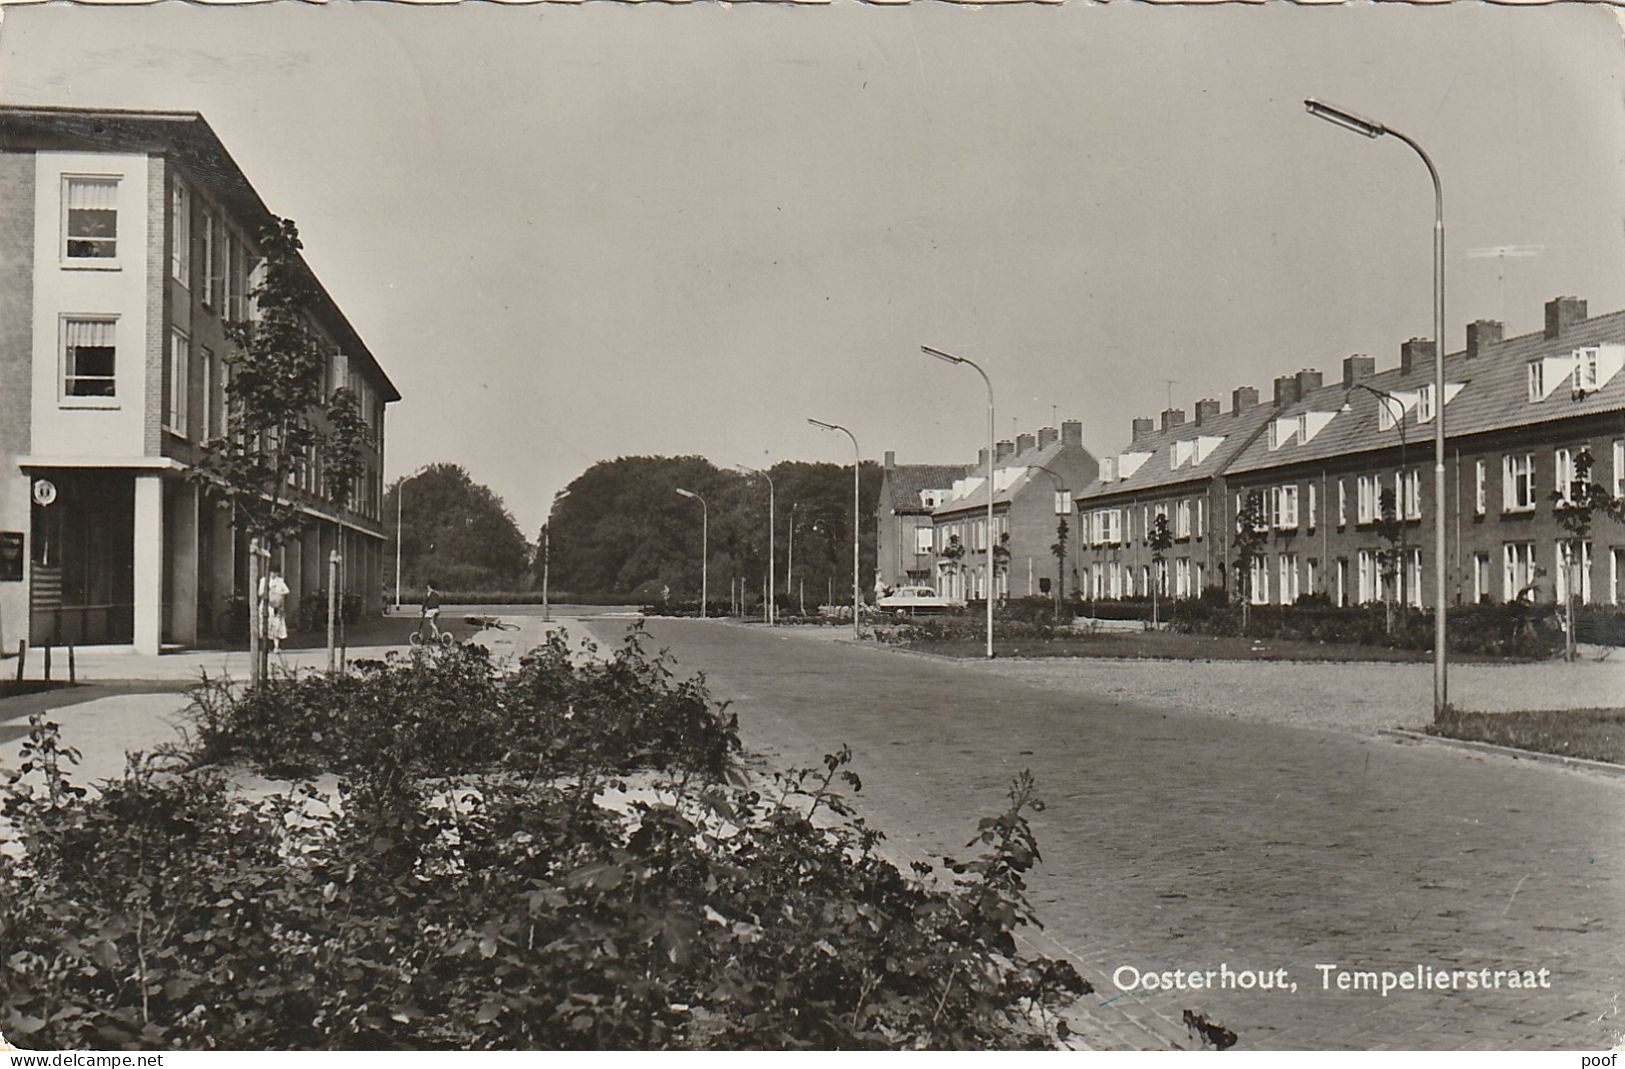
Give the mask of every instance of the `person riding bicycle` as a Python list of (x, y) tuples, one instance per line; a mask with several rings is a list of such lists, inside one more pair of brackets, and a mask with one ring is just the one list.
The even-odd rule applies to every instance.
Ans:
[(422, 601), (420, 623), (418, 631), (421, 640), (424, 636), (424, 626), (426, 622), (434, 634), (438, 635), (439, 631), (437, 620), (440, 614), (441, 602), (439, 593), (432, 581), (427, 581)]

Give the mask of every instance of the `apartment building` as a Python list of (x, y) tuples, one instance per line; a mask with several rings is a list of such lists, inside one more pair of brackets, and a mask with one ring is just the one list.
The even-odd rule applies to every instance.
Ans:
[[(1436, 396), (1433, 342), (1416, 338), (1402, 344), (1398, 366), (1378, 373), (1371, 357), (1347, 357), (1340, 380), (1327, 385), (1316, 372), (1300, 373), (1301, 391), (1228, 467), (1232, 509), (1256, 493), (1266, 515), (1269, 540), (1252, 576), (1254, 601), (1286, 604), (1313, 592), (1341, 605), (1392, 599), (1418, 606), (1432, 605), (1438, 567), (1443, 566), (1450, 603), (1502, 602), (1522, 596), (1548, 602), (1566, 596), (1564, 533), (1554, 514), (1550, 494), (1567, 490), (1581, 449), (1593, 457), (1592, 480), (1621, 494), (1625, 481), (1625, 311), (1589, 318), (1585, 300), (1562, 296), (1546, 304), (1543, 330), (1508, 339), (1500, 322), (1478, 321), (1468, 325), (1464, 350), (1445, 356), (1445, 393)], [(1579, 596), (1586, 602), (1625, 603), (1625, 527), (1600, 517), (1580, 558)], [(1444, 507), (1434, 497), (1434, 421), (1442, 410), (1447, 423)], [(1381, 533), (1385, 490), (1399, 531), (1395, 539)], [(1434, 552), (1436, 525), (1444, 524), (1447, 549), (1442, 563)], [(1383, 567), (1383, 550), (1398, 552), (1400, 568)]]
[[(255, 238), (272, 215), (202, 116), (196, 113), (0, 106), (0, 646), (13, 650), (18, 642), (128, 645), (151, 654), (166, 644), (193, 644), (222, 634), (231, 598), (247, 596), (247, 547), (227, 508), (185, 476), (199, 458), (199, 444), (224, 429), (228, 322), (253, 317), (252, 294), (260, 261)], [(342, 554), (342, 588), (372, 598), (380, 588), (386, 536), (380, 522), (385, 406), (400, 396), (335, 302), (322, 289), (310, 320), (328, 353), (328, 386), (348, 385), (357, 395), (371, 435), (353, 507), (340, 510), (322, 499), (318, 457), (296, 477), (310, 523), (278, 556), (296, 600), (325, 586), (328, 555)]]
[(877, 538), (877, 581), (888, 587), (917, 584), (933, 585), (935, 581), (933, 509), (948, 497), (951, 486), (965, 472), (962, 465), (897, 465), (894, 450), (884, 453), (882, 480), (876, 510)]
[[(1065, 516), (1073, 529), (1073, 495), (1096, 478), (1099, 466), (1094, 456), (1083, 446), (1081, 421), (1064, 421), (1059, 428), (1047, 427), (995, 443), (993, 525), (988, 530), (987, 450), (981, 451), (976, 465), (965, 468), (947, 488), (947, 494), (932, 511), (935, 582), (938, 592), (961, 601), (985, 598), (991, 585), (997, 597), (1051, 595), (1064, 574), (1070, 586), (1077, 567), (1077, 538), (1069, 533), (1067, 561), (1059, 563), (1050, 548), (1056, 544), (1058, 521)], [(989, 545), (1008, 549), (1008, 564), (1000, 571), (994, 567)]]
[[(1183, 408), (1162, 411), (1159, 425), (1149, 418), (1133, 419), (1128, 443), (1121, 452), (1101, 460), (1098, 477), (1076, 495), (1080, 533), (1080, 592), (1087, 598), (1147, 597), (1154, 589), (1163, 597), (1197, 596), (1208, 587), (1225, 587), (1232, 518), (1227, 507), (1225, 468), (1260, 435), (1290, 389), (1282, 380), (1273, 404), (1260, 404), (1257, 389), (1247, 385), (1233, 390), (1230, 411), (1223, 411), (1217, 399), (1199, 400), (1189, 421)], [(1159, 554), (1151, 543), (1159, 516), (1166, 525), (1172, 543)]]

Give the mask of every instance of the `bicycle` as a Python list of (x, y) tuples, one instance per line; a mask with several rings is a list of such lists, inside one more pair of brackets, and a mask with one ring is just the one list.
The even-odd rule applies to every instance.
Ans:
[[(430, 644), (438, 643), (443, 647), (449, 649), (455, 644), (455, 637), (448, 631), (444, 631), (439, 628), (435, 617), (425, 616), (420, 621), (419, 627), (409, 635), (409, 642), (411, 646), (416, 647), (422, 646), (426, 642)], [(423, 634), (425, 623), (431, 632), (427, 637)]]

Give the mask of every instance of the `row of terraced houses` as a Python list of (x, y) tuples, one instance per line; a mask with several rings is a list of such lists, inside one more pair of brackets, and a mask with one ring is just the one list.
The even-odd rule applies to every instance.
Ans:
[[(228, 628), (232, 604), (248, 598), (248, 546), (228, 507), (186, 475), (197, 461), (201, 442), (224, 433), (229, 322), (254, 319), (253, 293), (262, 261), (255, 239), (272, 215), (205, 120), (196, 113), (0, 106), (0, 648), (13, 651), (19, 642), (127, 645), (144, 652), (219, 639)], [(355, 391), (369, 430), (364, 473), (345, 509), (323, 499), (319, 456), (300, 469), (292, 489), (308, 519), (301, 535), (276, 553), (296, 603), (325, 585), (330, 554), (339, 553), (344, 591), (377, 595), (387, 546), (381, 517), (385, 406), (400, 395), (326, 289), (321, 289), (309, 321), (327, 352), (327, 386)]]
[[(1370, 355), (1347, 356), (1337, 376), (1309, 368), (1278, 377), (1267, 400), (1253, 386), (1234, 389), (1227, 408), (1214, 398), (1133, 422), (1120, 451), (1097, 459), (1081, 446), (1081, 426), (1066, 425), (1075, 452), (1057, 464), (1034, 446), (1055, 439), (1052, 428), (996, 446), (994, 538), (1009, 551), (1009, 566), (992, 569), (998, 597), (1052, 592), (1052, 582), (1086, 598), (1191, 597), (1212, 589), (1246, 593), (1256, 603), (1292, 604), (1310, 594), (1342, 606), (1391, 599), (1424, 605), (1442, 565), (1454, 604), (1566, 597), (1565, 537), (1549, 497), (1570, 487), (1582, 449), (1593, 458), (1592, 480), (1621, 496), (1625, 489), (1625, 311), (1590, 318), (1585, 300), (1561, 296), (1546, 304), (1543, 330), (1507, 339), (1498, 321), (1469, 323), (1464, 350), (1446, 355), (1444, 396), (1436, 394), (1433, 342), (1414, 338), (1400, 345), (1397, 364), (1380, 371)], [(889, 453), (878, 511), (882, 583), (925, 583), (954, 598), (980, 598), (988, 587), (985, 455), (975, 465), (898, 465)], [(1586, 602), (1625, 603), (1625, 526), (1602, 516), (1578, 557), (1578, 596)], [(1236, 575), (1235, 525), (1251, 500), (1259, 506), (1266, 537), (1246, 576)], [(1445, 413), (1447, 501), (1433, 499), (1434, 420)], [(1064, 562), (1055, 556), (1057, 517), (1067, 517), (1071, 535)], [(1150, 544), (1160, 516), (1173, 544), (1158, 555)], [(1434, 525), (1444, 524), (1446, 559), (1434, 559)], [(1382, 531), (1384, 490), (1399, 530)], [(1399, 567), (1384, 566), (1383, 551), (1399, 554)]]

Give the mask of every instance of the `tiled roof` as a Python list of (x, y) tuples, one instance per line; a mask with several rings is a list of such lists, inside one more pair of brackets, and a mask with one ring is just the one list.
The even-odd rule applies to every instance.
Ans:
[(965, 465), (896, 465), (885, 470), (889, 507), (895, 513), (917, 512), (924, 513), (929, 511), (922, 506), (919, 495), (923, 490), (946, 490), (965, 473)]
[[(1569, 327), (1556, 339), (1547, 339), (1542, 330), (1484, 347), (1476, 358), (1468, 359), (1463, 351), (1445, 356), (1446, 385), (1465, 384), (1445, 408), (1447, 434), (1451, 439), (1513, 427), (1625, 409), (1625, 371), (1618, 372), (1598, 390), (1575, 400), (1567, 386), (1559, 383), (1544, 401), (1530, 402), (1527, 392), (1527, 362), (1538, 357), (1566, 355), (1578, 348), (1605, 343), (1625, 343), (1624, 311), (1594, 317)], [(1336, 380), (1281, 410), (1283, 419), (1305, 412), (1337, 413), (1309, 443), (1290, 442), (1272, 451), (1265, 433), (1230, 466), (1230, 473), (1253, 471), (1371, 451), (1397, 448), (1401, 443), (1401, 425), (1379, 430), (1379, 407), (1387, 402), (1358, 386), (1346, 393), (1351, 412), (1341, 412), (1346, 392), (1339, 373)], [(1434, 381), (1433, 360), (1424, 358), (1406, 375), (1397, 367), (1362, 379), (1362, 384), (1391, 393), (1412, 390)], [(1433, 422), (1418, 423), (1416, 408), (1409, 410), (1403, 423), (1404, 442), (1431, 457)]]
[[(1219, 474), (1264, 422), (1278, 411), (1270, 404), (1255, 404), (1238, 413), (1228, 412), (1206, 418), (1200, 426), (1190, 422), (1165, 430), (1154, 431), (1125, 445), (1118, 455), (1132, 452), (1152, 454), (1128, 477), (1111, 481), (1095, 480), (1075, 496), (1080, 500), (1108, 497), (1124, 493), (1149, 492), (1161, 488), (1209, 478)], [(1198, 463), (1190, 459), (1175, 469), (1170, 462), (1170, 452), (1175, 442), (1195, 441), (1199, 436), (1222, 436), (1224, 440)]]
[[(943, 515), (970, 507), (986, 505), (985, 466), (972, 465), (955, 469), (955, 479), (964, 477), (978, 479), (977, 483), (964, 494), (947, 500), (934, 511), (933, 515)], [(1010, 455), (995, 464), (995, 472), (1003, 469), (1024, 467), (1031, 469), (1052, 464), (1065, 449), (1066, 443), (1058, 440), (1045, 446)], [(1029, 470), (1025, 475), (1017, 476), (1013, 482), (994, 492), (994, 503), (1006, 503), (1036, 477), (1053, 486), (1053, 480), (1043, 472)]]

